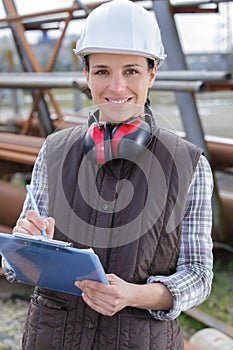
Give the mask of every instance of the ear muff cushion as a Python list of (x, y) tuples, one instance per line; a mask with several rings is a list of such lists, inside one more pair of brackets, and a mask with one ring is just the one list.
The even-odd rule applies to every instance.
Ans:
[(104, 125), (101, 125), (101, 129), (97, 124), (98, 123), (93, 123), (88, 129), (84, 139), (84, 151), (87, 155), (89, 159), (98, 164), (104, 164), (105, 162), (104, 141), (105, 135), (104, 137), (105, 131)]
[[(148, 123), (141, 120), (137, 120), (132, 123), (126, 124), (120, 124), (115, 127), (112, 132), (112, 150), (114, 158), (125, 158), (134, 159), (141, 154), (144, 150), (144, 148), (148, 146), (151, 140), (152, 136), (150, 127)], [(129, 143), (127, 140), (134, 141)]]

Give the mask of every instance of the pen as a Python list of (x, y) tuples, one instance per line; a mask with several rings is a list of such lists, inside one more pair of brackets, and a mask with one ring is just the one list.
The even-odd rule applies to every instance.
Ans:
[[(39, 215), (40, 215), (35, 199), (32, 192), (31, 187), (30, 185), (26, 185), (26, 189), (31, 201), (33, 208), (37, 213)], [(47, 237), (47, 235), (45, 231), (46, 230), (41, 230), (41, 232), (42, 236)]]

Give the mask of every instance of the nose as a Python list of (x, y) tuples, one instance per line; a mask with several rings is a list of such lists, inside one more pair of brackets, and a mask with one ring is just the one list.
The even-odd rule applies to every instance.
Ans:
[(126, 84), (125, 80), (123, 76), (119, 74), (114, 74), (110, 77), (109, 84), (109, 91), (111, 91), (113, 93), (118, 94), (124, 92), (126, 88)]

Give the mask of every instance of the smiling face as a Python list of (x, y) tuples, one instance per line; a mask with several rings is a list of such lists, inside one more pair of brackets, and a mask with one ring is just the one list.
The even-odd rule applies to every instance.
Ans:
[(153, 84), (156, 73), (156, 67), (149, 69), (147, 59), (143, 57), (135, 55), (112, 54), (102, 53), (94, 53), (89, 56), (89, 72), (85, 68), (85, 72), (87, 83), (91, 91), (94, 104), (100, 109), (100, 121), (107, 121), (115, 123), (121, 122), (131, 117), (140, 115), (144, 113), (144, 106), (147, 98), (148, 90)]

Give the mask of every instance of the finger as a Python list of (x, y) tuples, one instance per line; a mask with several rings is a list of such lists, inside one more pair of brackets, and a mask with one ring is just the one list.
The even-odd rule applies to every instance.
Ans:
[(43, 218), (41, 218), (39, 214), (34, 210), (30, 210), (26, 215), (26, 219), (32, 223), (36, 227), (40, 230), (46, 230), (46, 224)]
[[(108, 285), (100, 286), (102, 290), (96, 289), (98, 288), (88, 288), (86, 281), (85, 282), (85, 286), (80, 288), (96, 306), (97, 305), (109, 311), (115, 310), (115, 308), (118, 302), (119, 298), (118, 292), (115, 291), (115, 287), (112, 288), (112, 287)], [(94, 283), (89, 284), (93, 287)], [(101, 283), (100, 283), (100, 284), (104, 285)]]
[[(26, 218), (30, 221), (41, 231), (41, 230), (45, 230), (47, 234), (48, 238), (52, 239), (54, 234), (54, 230), (55, 222), (54, 218), (50, 217), (46, 218), (43, 218), (38, 215), (36, 211), (32, 210), (27, 213)], [(40, 235), (41, 233), (41, 232), (39, 233)], [(38, 232), (38, 230), (36, 231)], [(37, 232), (36, 234), (38, 234)]]
[(119, 299), (119, 293), (116, 288), (117, 287), (112, 285), (108, 285), (95, 281), (86, 280), (82, 281), (75, 281), (75, 285), (83, 291), (82, 295), (83, 299), (91, 308), (100, 313), (107, 316), (111, 316), (115, 314), (120, 308), (121, 303)]
[(115, 284), (121, 280), (117, 275), (113, 274), (106, 274), (106, 276), (108, 280), (109, 283), (111, 284)]
[(112, 305), (115, 305), (115, 300), (119, 299), (120, 295), (120, 294), (116, 285), (105, 284), (100, 282), (89, 280), (85, 280), (81, 281), (76, 281), (75, 285), (88, 295), (91, 298), (95, 297), (95, 298), (104, 302), (104, 303), (107, 302)]
[(85, 303), (90, 307), (97, 312), (102, 314), (105, 316), (111, 316), (115, 314), (117, 310), (116, 310), (110, 305), (105, 301), (100, 300), (92, 296), (92, 297), (86, 293), (82, 293), (82, 297)]
[(98, 282), (94, 281), (85, 280), (83, 281), (77, 281), (75, 282), (75, 286), (82, 290), (91, 300), (96, 302), (97, 303), (103, 300), (104, 300), (105, 303), (108, 298), (109, 300), (109, 296), (110, 290), (109, 292), (108, 288), (106, 292), (105, 288), (102, 288), (103, 283)]
[(17, 225), (13, 228), (12, 232), (13, 234), (16, 233), (30, 234), (26, 229), (21, 226)]
[(46, 226), (46, 231), (48, 238), (52, 239), (54, 234), (55, 220), (53, 219), (55, 218), (49, 217), (45, 219), (44, 218), (44, 222)]
[(39, 235), (41, 234), (40, 229), (37, 228), (33, 223), (26, 219), (20, 219), (17, 223), (17, 224), (13, 229), (13, 233), (22, 233), (32, 235)]
[(84, 280), (80, 281), (77, 281), (75, 282), (76, 286), (84, 291), (87, 287), (89, 290), (93, 290), (94, 292), (99, 291), (101, 293), (108, 293), (107, 290), (109, 286), (110, 285), (105, 284), (101, 282), (90, 280)]

